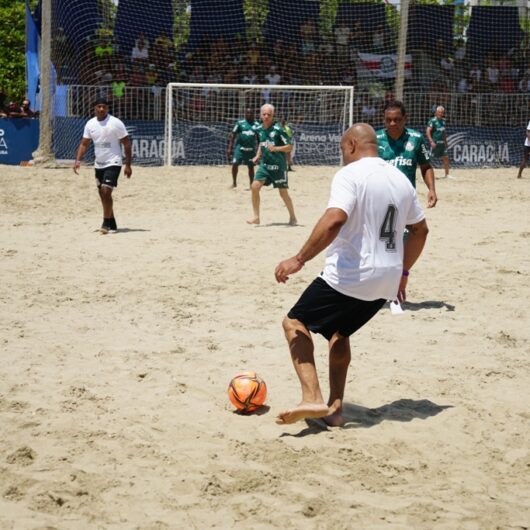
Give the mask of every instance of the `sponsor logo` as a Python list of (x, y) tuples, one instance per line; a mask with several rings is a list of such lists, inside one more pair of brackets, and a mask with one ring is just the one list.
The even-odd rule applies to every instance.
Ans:
[(396, 167), (405, 166), (407, 166), (412, 167), (413, 163), (413, 160), (411, 159), (406, 158), (402, 156), (399, 156), (387, 162)]
[(467, 139), (467, 133), (463, 132), (447, 136), (448, 151), (452, 151), (452, 159), (457, 163), (472, 164), (495, 163), (501, 162), (506, 163), (510, 163), (509, 143), (505, 142), (489, 140)]
[(415, 146), (413, 142), (408, 141), (405, 146), (405, 149), (408, 151), (413, 151)]
[(8, 146), (6, 141), (4, 137), (5, 133), (5, 129), (0, 129), (0, 155), (8, 155)]

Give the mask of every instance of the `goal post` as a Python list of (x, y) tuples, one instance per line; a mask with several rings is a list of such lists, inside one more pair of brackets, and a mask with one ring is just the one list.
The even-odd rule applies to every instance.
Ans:
[(292, 161), (299, 165), (335, 165), (341, 162), (340, 136), (353, 122), (354, 86), (273, 85), (178, 83), (168, 83), (166, 91), (166, 106), (164, 139), (165, 147), (164, 165), (223, 165), (228, 163), (226, 153), (229, 134), (236, 121), (244, 118), (247, 109), (251, 108), (257, 121), (261, 107), (265, 102), (275, 106), (275, 120), (285, 119), (293, 129), (295, 147)]

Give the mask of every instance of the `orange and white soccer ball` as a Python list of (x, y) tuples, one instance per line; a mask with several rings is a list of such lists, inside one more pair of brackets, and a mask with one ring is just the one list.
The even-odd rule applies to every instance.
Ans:
[(256, 410), (265, 403), (267, 392), (266, 382), (253, 371), (245, 371), (237, 374), (232, 379), (228, 387), (228, 395), (231, 402), (237, 409), (243, 412), (252, 412)]

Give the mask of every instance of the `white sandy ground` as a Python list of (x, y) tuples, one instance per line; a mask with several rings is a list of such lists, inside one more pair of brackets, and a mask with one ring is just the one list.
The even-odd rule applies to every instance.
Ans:
[[(448, 530), (521, 529), (530, 527), (530, 169), (518, 182), (515, 169), (455, 170), (458, 180), (438, 180), (439, 205), (426, 213), (431, 230), (424, 254), (411, 272), (405, 315), (393, 316), (387, 306), (352, 339), (353, 358), (346, 391), (347, 426), (326, 431), (313, 424), (275, 425), (275, 414), (299, 401), (299, 387), (281, 331), (281, 319), (322, 266), (323, 256), (318, 256), (284, 286), (274, 283), (274, 265), (298, 250), (325, 207), (334, 168), (298, 168), (291, 176), (291, 191), (300, 225), (287, 227), (287, 213), (276, 191), (262, 191), (262, 226), (253, 228), (244, 222), (251, 214), (246, 172), (241, 169), (238, 189), (231, 190), (229, 167), (135, 168), (131, 181), (121, 177), (114, 207), (121, 231), (103, 237), (96, 232), (102, 217), (90, 167), (76, 177), (71, 170), (4, 167), (0, 167), (1, 201), (0, 224), (0, 529), (334, 529)], [(225, 392), (230, 378), (241, 369), (256, 370), (269, 384), (268, 406), (253, 416), (235, 415)], [(316, 337), (317, 364), (327, 393), (327, 343)], [(420, 181), (418, 191), (423, 205), (427, 191)]]

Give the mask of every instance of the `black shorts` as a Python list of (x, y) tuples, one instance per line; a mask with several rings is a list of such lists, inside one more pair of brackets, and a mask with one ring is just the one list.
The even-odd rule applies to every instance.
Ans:
[(95, 175), (97, 182), (98, 189), (102, 185), (113, 188), (117, 187), (118, 183), (118, 179), (121, 171), (121, 166), (109, 166), (107, 167), (98, 169), (97, 167), (95, 170)]
[(317, 277), (302, 294), (300, 298), (287, 315), (291, 319), (299, 320), (312, 332), (321, 334), (329, 341), (336, 332), (347, 338), (369, 321), (385, 303), (384, 299), (369, 301), (360, 300), (340, 293), (328, 285), (321, 277)]
[(528, 146), (524, 145), (524, 156), (527, 157), (529, 156), (530, 152), (530, 146)]

